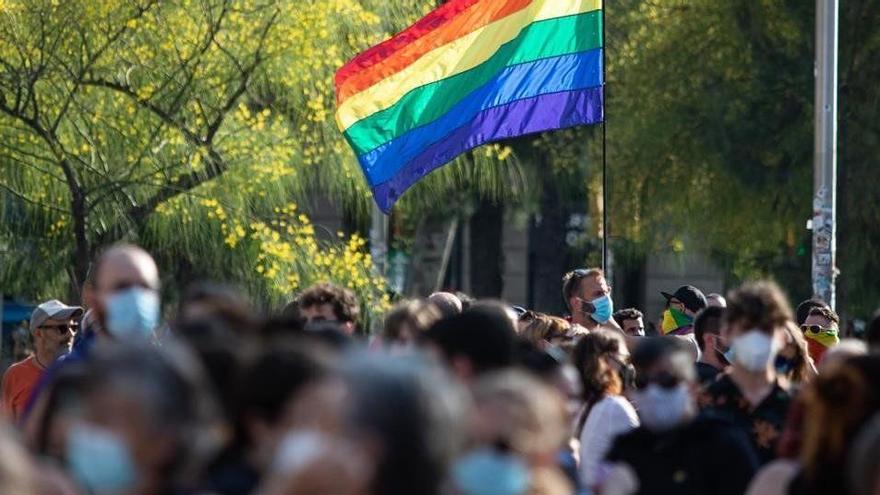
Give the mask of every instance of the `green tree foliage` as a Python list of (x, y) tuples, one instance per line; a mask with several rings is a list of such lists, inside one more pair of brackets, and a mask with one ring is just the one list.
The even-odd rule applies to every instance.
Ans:
[[(809, 297), (809, 233), (803, 229), (812, 207), (814, 2), (778, 0), (690, 1), (627, 1), (610, 4), (608, 139), (612, 178), (612, 227), (614, 236), (639, 242), (643, 251), (704, 250), (727, 268), (733, 280), (770, 275), (780, 279), (796, 297)], [(875, 284), (864, 275), (877, 271), (878, 201), (872, 186), (878, 149), (878, 96), (875, 82), (880, 66), (869, 61), (880, 43), (880, 5), (870, 1), (852, 1), (841, 5), (841, 92), (840, 185), (841, 279), (845, 310), (865, 315), (880, 298)]]
[[(5, 291), (34, 298), (76, 293), (98, 251), (119, 240), (137, 241), (155, 253), (174, 287), (202, 277), (240, 282), (262, 301), (281, 301), (298, 287), (328, 277), (357, 289), (379, 311), (383, 283), (370, 275), (370, 259), (362, 254), (363, 242), (355, 237), (342, 246), (335, 232), (323, 233), (289, 203), (306, 201), (319, 189), (355, 213), (369, 212), (370, 196), (355, 160), (334, 123), (333, 74), (347, 58), (377, 42), (427, 10), (427, 2), (415, 0), (389, 3), (375, 0), (63, 0), (1, 0), (0, 5), (0, 221), (0, 283)], [(432, 177), (420, 190), (438, 194), (466, 183), (484, 183), (498, 191), (509, 166), (495, 154)], [(351, 274), (333, 268), (349, 263)]]

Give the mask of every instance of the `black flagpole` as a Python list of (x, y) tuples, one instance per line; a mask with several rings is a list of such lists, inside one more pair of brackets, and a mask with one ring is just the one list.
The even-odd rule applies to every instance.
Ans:
[(607, 117), (607, 104), (608, 98), (607, 91), (607, 49), (605, 15), (605, 1), (603, 0), (602, 5), (602, 43), (603, 57), (602, 61), (603, 77), (603, 111), (602, 134), (602, 206), (603, 212), (602, 235), (602, 269), (607, 273), (608, 265), (608, 185), (606, 139)]

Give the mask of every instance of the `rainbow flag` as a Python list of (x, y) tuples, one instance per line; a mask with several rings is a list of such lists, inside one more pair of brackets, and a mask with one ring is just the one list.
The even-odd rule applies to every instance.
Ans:
[(601, 122), (604, 114), (602, 0), (450, 0), (410, 27), (386, 41), (362, 53), (342, 67), (336, 74), (337, 123), (355, 152), (379, 207), (387, 213), (401, 194), (421, 178), (465, 152), (483, 144), (527, 134)]

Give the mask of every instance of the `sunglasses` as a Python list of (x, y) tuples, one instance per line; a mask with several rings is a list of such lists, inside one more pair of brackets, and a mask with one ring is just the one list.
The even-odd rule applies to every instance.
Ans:
[(64, 334), (70, 332), (76, 332), (78, 328), (78, 324), (70, 324), (66, 325), (43, 325), (39, 328), (52, 329), (59, 333)]
[(641, 375), (636, 377), (635, 384), (637, 389), (642, 390), (654, 383), (664, 389), (672, 389), (678, 386), (682, 381), (680, 378), (674, 375), (665, 372), (649, 377), (645, 377)]
[(800, 327), (803, 332), (810, 332), (814, 334), (824, 333), (825, 332), (833, 331), (836, 330), (832, 327), (825, 328), (819, 325), (801, 325)]

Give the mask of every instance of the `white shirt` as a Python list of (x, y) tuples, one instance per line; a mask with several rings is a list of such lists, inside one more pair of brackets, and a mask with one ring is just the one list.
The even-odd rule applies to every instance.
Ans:
[(601, 479), (599, 475), (599, 469), (616, 436), (636, 428), (640, 424), (636, 411), (625, 397), (608, 395), (594, 405), (590, 411), (580, 436), (580, 464), (579, 468), (581, 479), (587, 487), (595, 487)]

